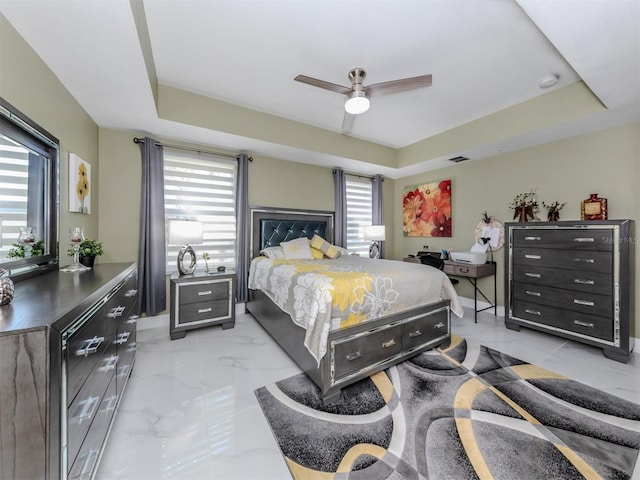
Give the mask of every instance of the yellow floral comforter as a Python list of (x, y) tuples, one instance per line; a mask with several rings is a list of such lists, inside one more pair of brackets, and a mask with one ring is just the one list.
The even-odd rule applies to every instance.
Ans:
[(437, 269), (418, 264), (388, 260), (377, 260), (356, 256), (341, 256), (335, 259), (313, 260), (282, 260), (257, 257), (250, 263), (249, 288), (263, 291), (273, 302), (290, 315), (296, 324), (306, 329), (305, 346), (319, 363), (326, 353), (329, 331), (361, 323), (445, 299), (451, 300), (451, 310), (461, 318), (463, 311), (456, 293), (448, 277)]

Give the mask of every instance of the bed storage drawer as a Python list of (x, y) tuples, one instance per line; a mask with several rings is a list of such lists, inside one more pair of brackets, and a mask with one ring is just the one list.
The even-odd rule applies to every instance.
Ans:
[(421, 314), (409, 319), (403, 323), (403, 332), (402, 336), (403, 348), (404, 352), (421, 347), (437, 339), (451, 335), (450, 334), (449, 314), (445, 308), (444, 309), (430, 313)]
[(355, 373), (364, 368), (376, 363), (384, 361), (402, 352), (402, 325), (398, 322), (371, 331), (358, 334), (331, 342), (334, 378), (338, 379), (344, 376)]

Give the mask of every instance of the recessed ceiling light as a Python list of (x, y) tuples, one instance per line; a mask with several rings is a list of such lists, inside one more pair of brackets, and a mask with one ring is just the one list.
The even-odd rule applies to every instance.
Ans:
[(542, 78), (539, 83), (539, 88), (544, 89), (551, 87), (557, 84), (558, 80), (559, 80), (559, 76), (555, 74), (551, 75), (549, 75)]

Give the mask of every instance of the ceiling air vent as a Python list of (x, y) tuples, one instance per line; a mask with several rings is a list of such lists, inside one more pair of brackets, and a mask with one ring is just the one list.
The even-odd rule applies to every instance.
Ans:
[(455, 163), (458, 163), (469, 160), (469, 158), (467, 157), (461, 156), (457, 156), (449, 159), (448, 160)]

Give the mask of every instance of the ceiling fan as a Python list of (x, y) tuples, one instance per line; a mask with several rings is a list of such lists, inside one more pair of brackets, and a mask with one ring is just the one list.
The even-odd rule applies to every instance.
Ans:
[(432, 75), (430, 74), (384, 82), (379, 83), (367, 86), (363, 86), (363, 81), (366, 76), (366, 72), (364, 68), (358, 67), (353, 69), (349, 72), (348, 77), (352, 84), (351, 88), (303, 75), (296, 76), (294, 80), (327, 90), (342, 94), (348, 97), (345, 103), (345, 113), (342, 128), (343, 132), (347, 133), (351, 131), (356, 115), (366, 112), (369, 108), (370, 104), (370, 97), (385, 95), (431, 86), (432, 82)]

